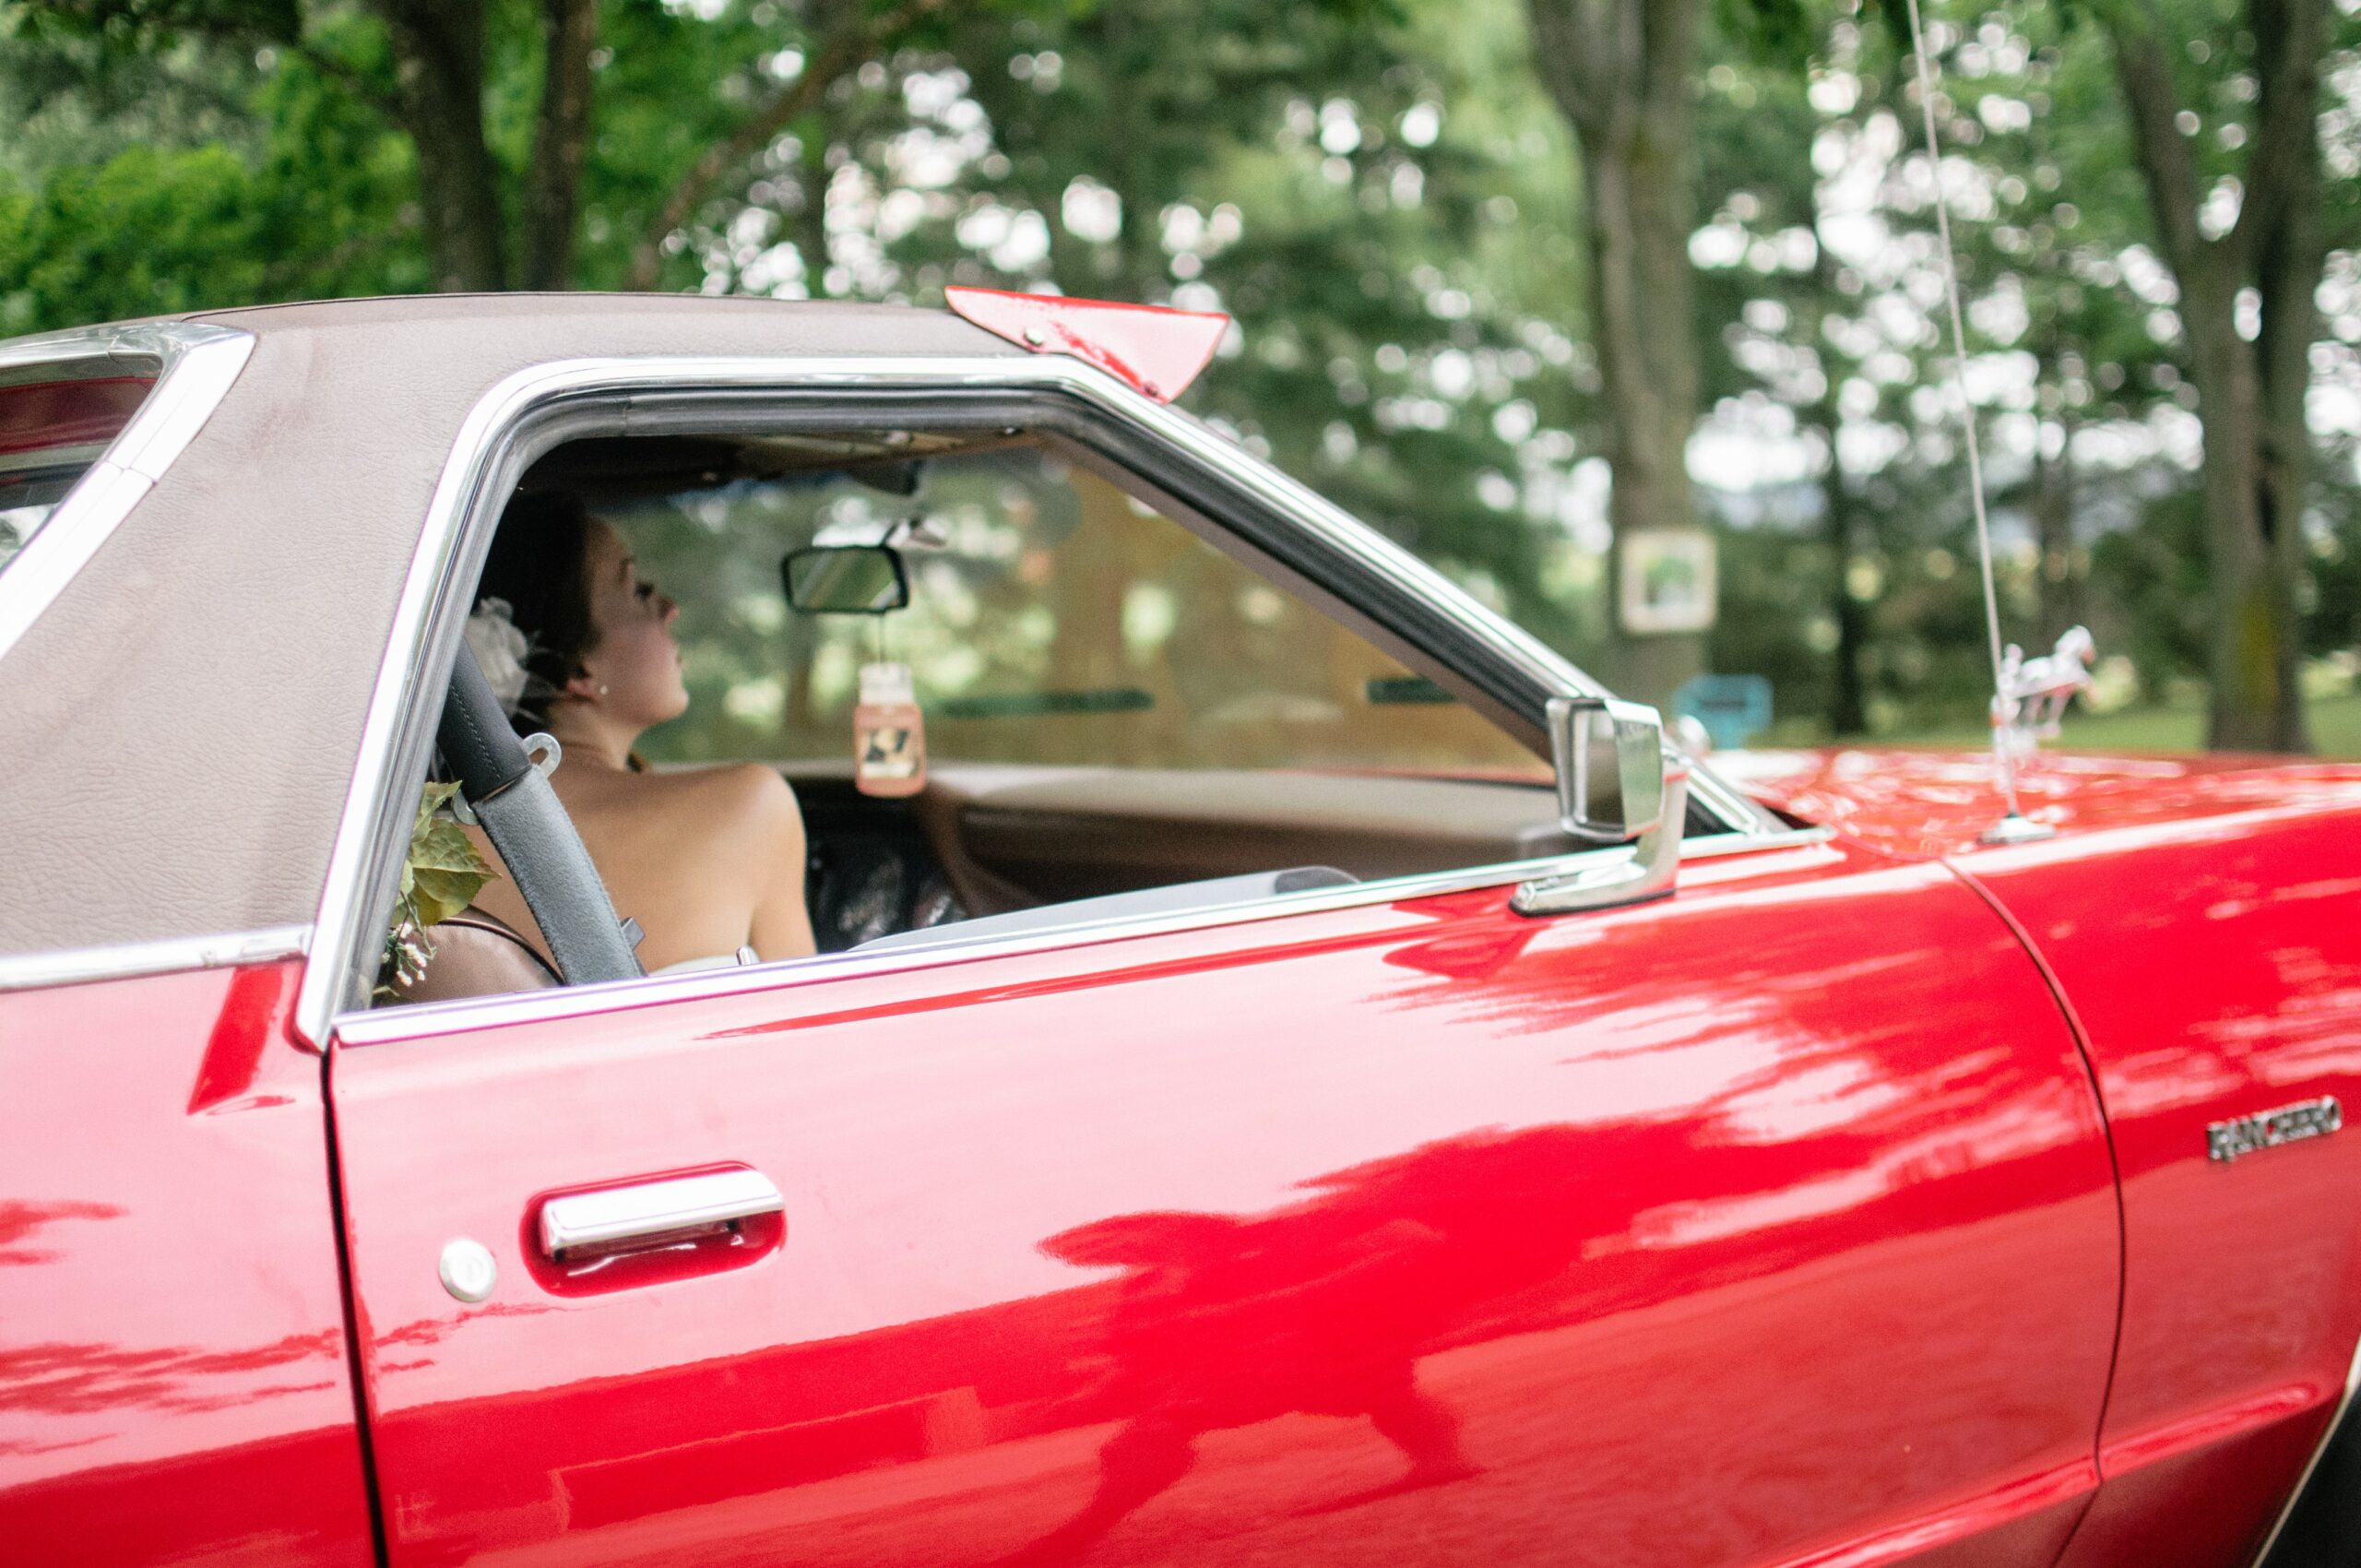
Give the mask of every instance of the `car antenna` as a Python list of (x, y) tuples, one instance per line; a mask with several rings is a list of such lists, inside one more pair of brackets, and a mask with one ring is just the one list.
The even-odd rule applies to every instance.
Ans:
[(1956, 258), (1942, 187), (1940, 147), (1934, 108), (1933, 71), (1916, 0), (1904, 0), (1919, 89), (1952, 341), (1953, 378), (1968, 469), (1994, 691), (1990, 713), (1993, 752), (2005, 815), (1980, 836), (1980, 843), (1998, 845), (2030, 842), (2051, 837), (2057, 829), (2022, 814), (2017, 789), (2017, 763), (2033, 753), (2040, 738), (2057, 735), (2059, 718), (2075, 693), (2089, 688), (2093, 643), (2088, 631), (2078, 625), (2062, 636), (2051, 656), (2026, 661), (2016, 645), (2003, 647), (1993, 555), (1974, 405), (1969, 397), (1965, 367), (1966, 350)]

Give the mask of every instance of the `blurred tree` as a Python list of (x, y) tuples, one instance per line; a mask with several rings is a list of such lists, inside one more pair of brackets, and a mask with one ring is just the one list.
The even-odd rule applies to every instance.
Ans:
[(17, 132), (0, 146), (0, 194), (17, 216), (0, 226), (0, 334), (289, 296), (410, 291), (425, 286), (407, 152), (374, 110), (358, 104), (347, 89), (300, 65), (258, 67), (251, 57), (195, 46), (164, 55), (115, 38), (31, 27), (23, 11), (0, 12), (0, 114)]
[[(950, 281), (1087, 292), (1229, 311), (1240, 324), (1189, 404), (1618, 683), (1635, 684), (1611, 632), (1611, 528), (1654, 489), (1614, 469), (1641, 445), (1682, 496), (1675, 522), (1720, 531), (1725, 612), (1704, 647), (1714, 668), (1770, 675), (1783, 715), (1823, 715), (1834, 733), (1972, 716), (1986, 675), (1930, 229), (1939, 190), (1959, 239), (1971, 337), (1967, 380), (1989, 457), (2007, 636), (2033, 644), (2082, 614), (2160, 690), (2214, 622), (2184, 601), (2215, 579), (2178, 567), (2206, 465), (2191, 291), (2161, 244), (2121, 87), (2117, 33), (2091, 9), (1931, 6), (1944, 153), (1938, 180), (1921, 151), (1890, 1), (1643, 0), (1613, 16), (1582, 0), (1009, 0), (963, 6), (807, 0), (0, 0), (0, 333), (254, 301), (506, 281), (935, 302)], [(2316, 444), (2293, 598), (2315, 655), (2350, 643), (2361, 571), (2345, 424), (2361, 429), (2361, 151), (2343, 89), (2325, 95), (2317, 221), (2331, 250), (2306, 348)], [(2200, 240), (2218, 247), (2236, 228), (2265, 87), (2248, 38), (2182, 28), (2167, 64), (2199, 124)], [(1536, 71), (1535, 40), (1599, 28), (1647, 61), (1688, 51), (1678, 94), (1554, 50)], [(1637, 204), (1654, 263), (1596, 227), (1615, 202)], [(433, 50), (477, 88), (403, 80), (404, 60)], [(2352, 70), (2348, 20), (2337, 18), (2321, 76)], [(1687, 384), (1679, 439), (1660, 440), (1666, 388)], [(2272, 320), (2252, 280), (2233, 330)]]
[[(1693, 84), (1705, 18), (1702, 0), (1530, 0), (1530, 13), (1538, 74), (1574, 130), (1579, 148), (1591, 307), (1588, 324), (1602, 383), (1599, 422), (1612, 478), (1610, 506), (1617, 552), (1609, 580), (1619, 583), (1625, 541), (1641, 530), (1694, 531), (1700, 528), (1685, 459), (1698, 411), (1699, 373), (1693, 340), (1688, 245), (1696, 209)], [(1705, 637), (1698, 632), (1636, 636), (1624, 631), (1612, 673), (1621, 689), (1661, 705), (1704, 667)]]
[(1572, 241), (1548, 210), (1562, 184), (1563, 144), (1546, 102), (1501, 90), (1526, 76), (1513, 23), (1513, 0), (1421, 18), (1352, 1), (1142, 0), (1067, 14), (987, 12), (955, 18), (934, 48), (903, 50), (825, 101), (748, 168), (753, 182), (707, 204), (686, 226), (685, 255), (704, 267), (707, 289), (931, 300), (946, 282), (1059, 290), (1231, 312), (1241, 329), (1189, 398), (1189, 405), (1448, 569), (1568, 651), (1586, 653), (1586, 624), (1566, 584), (1556, 474), (1573, 455), (1581, 352), (1560, 327), (1571, 307)]
[[(2003, 595), (2003, 637), (2042, 650), (2073, 624), (2100, 621), (2103, 650), (2171, 646), (2163, 628), (2134, 625), (2129, 604), (2154, 605), (2147, 595), (2091, 595), (2093, 540), (2142, 526), (2149, 495), (2184, 488), (2195, 457), (2188, 386), (2174, 334), (2161, 330), (2152, 294), (2166, 283), (2147, 245), (2151, 226), (2105, 41), (2043, 6), (1977, 14), (1969, 26), (1931, 17), (1927, 36), (1940, 70), (1935, 106), (1945, 151), (1942, 184), (1958, 245), (1971, 341), (1970, 378), (1986, 415), (1988, 483), (2004, 557), (2021, 560), (2020, 593)], [(1906, 28), (1890, 30), (1897, 55), (1909, 49)], [(1916, 100), (1915, 77), (1902, 95)]]
[(2111, 43), (2159, 249), (2178, 288), (2178, 314), (2203, 423), (2207, 560), (2213, 599), (2208, 743), (2221, 748), (2309, 750), (2299, 672), (2303, 641), (2297, 587), (2307, 554), (2303, 521), (2310, 493), (2313, 442), (2307, 417), (2319, 291), (2327, 260), (2319, 129), (2321, 62), (2330, 43), (2328, 0), (2248, 0), (2230, 10), (2164, 0), (2092, 0)]
[[(1875, 515), (1868, 501), (1858, 437), (1890, 398), (1860, 372), (1863, 357), (1886, 344), (1874, 330), (1866, 348), (1848, 333), (1847, 304), (1869, 291), (1872, 282), (1840, 258), (1843, 239), (1826, 229), (1869, 205), (1859, 173), (1882, 160), (1880, 149), (1867, 146), (1851, 111), (1877, 101), (1880, 82), (1861, 67), (1862, 30), (1844, 15), (1717, 30), (1718, 58), (1706, 73), (1700, 114), (1704, 183), (1714, 208), (1709, 224), (1691, 236), (1690, 255), (1700, 266), (1700, 325), (1716, 328), (1722, 352), (1705, 358), (1708, 398), (1768, 398), (1792, 414), (1817, 473), (1818, 542), (1783, 551), (1781, 596), (1797, 603), (1789, 663), (1818, 636), (1826, 648), (1826, 683), (1798, 701), (1783, 690), (1780, 707), (1819, 708), (1834, 737), (1866, 734), (1869, 727), (1872, 597), (1864, 585), (1882, 586)], [(1760, 631), (1717, 626), (1711, 644), (1715, 668), (1768, 671)], [(1729, 592), (1762, 591), (1759, 572), (1746, 569), (1763, 546), (1740, 550), (1726, 532), (1723, 548), (1732, 555)], [(1730, 611), (1748, 620), (1762, 613), (1735, 600)], [(1902, 254), (1880, 239), (1881, 255)], [(1794, 675), (1774, 686), (1797, 687)]]
[[(95, 68), (136, 63), (229, 79), (287, 61), (386, 120), (408, 142), (416, 175), (414, 204), (435, 289), (566, 288), (575, 280), (583, 181), (592, 160), (596, 85), (615, 52), (600, 46), (601, 9), (595, 0), (362, 0), (358, 7), (303, 0), (16, 0), (9, 30), (34, 45), (86, 45), (81, 57)], [(851, 71), (914, 39), (946, 0), (903, 0), (893, 6), (838, 0), (703, 7), (610, 0), (608, 19), (640, 52), (627, 80), (666, 100), (659, 155), (639, 165), (625, 216), (647, 209), (628, 272), (642, 286), (653, 281), (662, 239), (786, 123)], [(682, 83), (711, 84), (707, 90), (682, 92)]]
[[(1790, 521), (1764, 501), (1716, 500), (1722, 509), (1762, 517), (1724, 533), (1734, 562), (1732, 592), (1765, 592), (1743, 564), (1769, 548), (1740, 538), (1768, 529), (1813, 527), (1818, 538), (1769, 552), (1788, 579), (1777, 592), (1806, 606), (1781, 666), (1738, 663), (1741, 648), (1758, 661), (1777, 647), (1757, 628), (1717, 626), (1712, 645), (1716, 668), (1751, 668), (1773, 675), (1783, 712), (1819, 711), (1834, 738), (1869, 733), (1882, 716), (1981, 708), (1991, 679), (1982, 647), (1964, 478), (1942, 403), (1923, 392), (1949, 376), (1949, 357), (1930, 307), (1940, 299), (1940, 245), (1930, 220), (1932, 191), (1899, 110), (1902, 54), (1849, 4), (1809, 17), (1804, 33), (1770, 26), (1722, 30), (1722, 56), (1706, 70), (1700, 137), (1711, 214), (1691, 237), (1703, 323), (1718, 324), (1721, 351), (1705, 357), (1706, 387), (1715, 405), (1703, 441), (1720, 446), (1742, 430), (1760, 446), (1791, 446), (1798, 470)], [(1971, 255), (1964, 267), (1977, 306), (2014, 283), (2006, 273), (1983, 274)], [(1954, 231), (1974, 244), (1993, 214), (1953, 212)], [(2000, 349), (2022, 334), (1997, 322), (1979, 348)], [(1965, 635), (1956, 655), (1932, 633), (1955, 627)], [(1809, 682), (1793, 662), (1804, 647), (1820, 671)], [(1740, 621), (1761, 613), (1739, 600), (1730, 609)], [(2003, 175), (1979, 167), (1976, 179), (1990, 189)]]
[[(946, 0), (908, 0), (878, 8), (857, 0), (812, 0), (802, 19), (805, 35), (794, 52), (801, 66), (789, 79), (749, 95), (754, 105), (726, 136), (708, 144), (667, 194), (635, 250), (628, 280), (633, 288), (653, 287), (659, 278), (663, 244), (733, 177), (743, 186), (750, 160), (766, 150), (851, 74), (935, 30), (926, 26)], [(765, 75), (778, 76), (784, 56), (773, 53), (760, 64)], [(756, 6), (756, 11), (778, 11), (782, 7)]]

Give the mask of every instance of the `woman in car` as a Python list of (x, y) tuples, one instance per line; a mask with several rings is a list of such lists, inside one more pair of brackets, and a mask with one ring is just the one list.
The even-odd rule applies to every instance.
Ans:
[[(647, 971), (727, 962), (744, 946), (765, 961), (811, 954), (815, 944), (804, 901), (805, 834), (795, 794), (778, 772), (757, 763), (654, 773), (633, 754), (643, 731), (680, 716), (689, 705), (673, 624), (679, 606), (639, 576), (629, 542), (571, 493), (523, 494), (511, 503), (491, 548), (468, 638), (522, 733), (546, 730), (564, 748), (551, 784), (578, 829), (619, 913), (636, 920), (646, 934), (638, 951)], [(513, 882), (504, 877), (481, 891), (475, 903), (547, 951)], [(479, 830), (469, 831), (497, 870), (500, 861)]]

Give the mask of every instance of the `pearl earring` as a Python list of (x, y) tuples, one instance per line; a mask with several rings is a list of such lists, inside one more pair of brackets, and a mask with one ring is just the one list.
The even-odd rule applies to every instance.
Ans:
[(599, 696), (603, 698), (610, 695), (610, 687), (603, 683), (597, 688)]

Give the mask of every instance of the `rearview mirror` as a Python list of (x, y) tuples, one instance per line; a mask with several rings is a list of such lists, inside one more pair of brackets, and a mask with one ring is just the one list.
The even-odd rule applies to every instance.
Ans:
[(899, 552), (882, 546), (816, 546), (789, 552), (781, 563), (786, 597), (796, 611), (806, 613), (881, 614), (906, 608), (910, 600), (907, 575)]
[(1602, 843), (1625, 842), (1658, 827), (1664, 813), (1665, 779), (1662, 723), (1656, 709), (1604, 696), (1551, 699), (1548, 711), (1562, 827), (1576, 837)]

